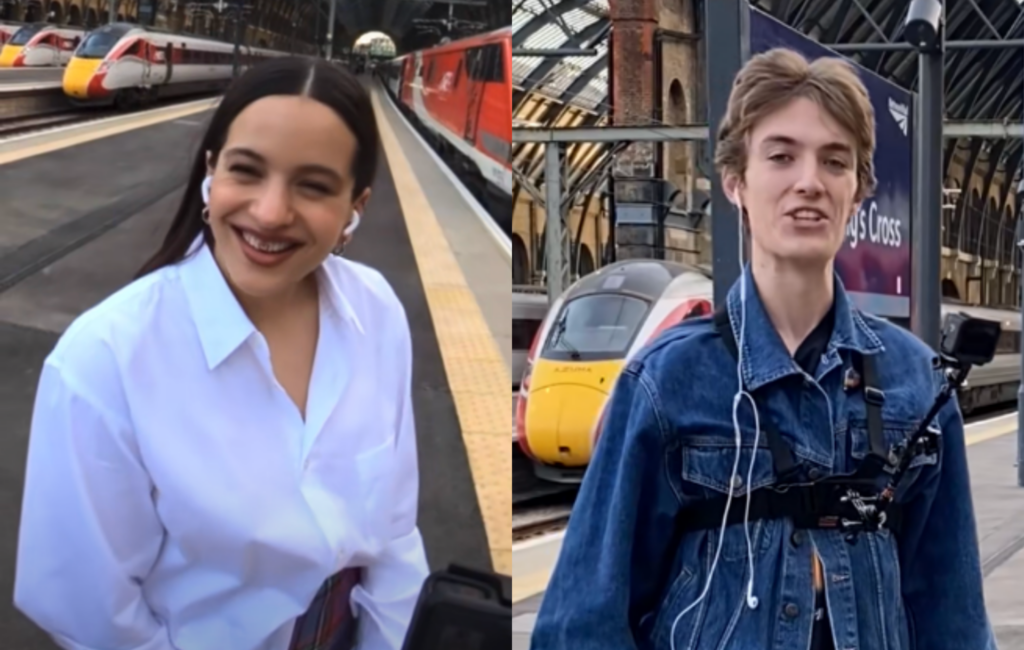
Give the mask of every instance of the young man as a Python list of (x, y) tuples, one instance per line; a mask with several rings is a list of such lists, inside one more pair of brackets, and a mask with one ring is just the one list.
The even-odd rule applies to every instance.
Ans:
[(808, 62), (792, 51), (774, 50), (752, 58), (738, 76), (717, 141), (716, 166), (744, 224), (751, 259), (716, 317), (686, 322), (667, 332), (629, 364), (617, 383), (593, 462), (588, 470), (533, 635), (531, 650), (733, 649), (984, 650), (995, 648), (985, 609), (961, 414), (952, 402), (935, 419), (931, 446), (917, 447), (884, 523), (853, 509), (872, 502), (837, 498), (851, 485), (868, 498), (884, 489), (890, 468), (934, 400), (941, 382), (930, 350), (906, 330), (856, 311), (832, 268), (850, 217), (873, 189), (874, 117), (867, 92), (854, 71), (837, 58)]

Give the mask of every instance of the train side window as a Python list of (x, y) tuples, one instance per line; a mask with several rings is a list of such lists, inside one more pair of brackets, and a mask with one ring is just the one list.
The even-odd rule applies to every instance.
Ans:
[(483, 82), (500, 83), (504, 82), (504, 69), (503, 62), (504, 54), (501, 44), (488, 44), (483, 46), (468, 49), (466, 53), (468, 75), (470, 79)]
[(1014, 354), (1020, 352), (1020, 335), (1018, 332), (1003, 330), (1000, 334), (997, 344), (996, 350), (997, 354)]
[(124, 56), (135, 56), (137, 57), (141, 55), (141, 41), (136, 40), (129, 48), (125, 51)]
[(461, 79), (463, 71), (463, 61), (461, 58), (458, 63), (453, 84), (453, 88), (457, 87)]

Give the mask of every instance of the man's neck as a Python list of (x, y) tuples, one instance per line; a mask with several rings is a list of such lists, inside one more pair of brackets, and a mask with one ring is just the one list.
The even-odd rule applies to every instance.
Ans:
[(751, 271), (760, 299), (769, 318), (790, 354), (794, 354), (800, 345), (821, 321), (833, 304), (834, 290), (833, 265), (829, 263), (824, 269), (796, 268), (777, 264), (774, 260), (755, 260), (751, 264)]

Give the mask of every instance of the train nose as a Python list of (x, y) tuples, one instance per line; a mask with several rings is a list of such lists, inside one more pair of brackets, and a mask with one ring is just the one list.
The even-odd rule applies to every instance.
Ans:
[(524, 431), (527, 436), (531, 451), (541, 460), (569, 467), (585, 465), (590, 459), (592, 442), (591, 433), (604, 403), (608, 397), (607, 393), (589, 386), (569, 383), (561, 383), (533, 391), (528, 400)]
[(2, 50), (0, 50), (0, 67), (15, 67), (19, 65), (19, 61), (23, 48), (19, 46), (10, 45), (4, 45)]
[(102, 59), (90, 59), (72, 58), (66, 67), (63, 79), (63, 89), (65, 94), (73, 98), (80, 99), (89, 98), (90, 90), (90, 84), (95, 76), (102, 62)]

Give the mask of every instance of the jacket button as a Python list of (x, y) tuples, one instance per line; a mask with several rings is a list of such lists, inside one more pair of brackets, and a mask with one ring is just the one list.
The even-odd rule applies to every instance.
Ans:
[(735, 490), (739, 490), (743, 488), (744, 484), (744, 480), (739, 474), (735, 474), (732, 479), (732, 488)]
[(787, 603), (784, 608), (784, 613), (786, 617), (791, 619), (796, 618), (799, 614), (799, 609), (797, 605), (792, 603)]
[(808, 472), (808, 478), (812, 481), (816, 481), (820, 479), (822, 474), (820, 470), (816, 468), (811, 468)]
[(799, 547), (804, 541), (806, 537), (806, 533), (802, 530), (795, 530), (791, 536), (791, 542), (794, 546)]

